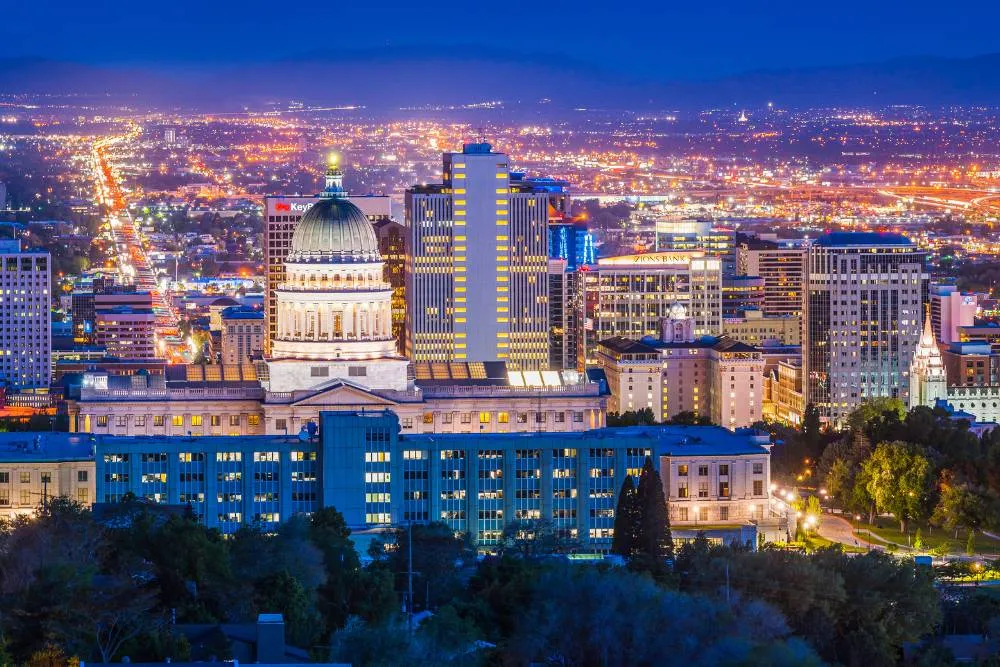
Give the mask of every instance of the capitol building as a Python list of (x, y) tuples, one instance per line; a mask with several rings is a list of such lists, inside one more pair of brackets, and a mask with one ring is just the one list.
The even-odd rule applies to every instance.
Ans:
[(116, 435), (296, 435), (324, 411), (392, 411), (398, 416), (402, 433), (492, 433), (585, 430), (604, 427), (607, 396), (598, 385), (575, 371), (513, 371), (502, 362), (411, 362), (399, 355), (392, 331), (391, 286), (385, 281), (376, 233), (366, 216), (348, 198), (342, 186), (342, 171), (332, 167), (327, 173), (325, 190), (296, 226), (285, 263), (286, 279), (276, 287), (278, 332), (268, 356), (258, 363), (167, 366), (163, 375), (142, 373), (126, 376), (98, 372), (84, 373), (80, 395), (67, 401), (72, 431)]

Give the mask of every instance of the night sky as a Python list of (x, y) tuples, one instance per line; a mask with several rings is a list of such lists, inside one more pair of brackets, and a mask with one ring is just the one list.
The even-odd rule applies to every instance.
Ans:
[(5, 2), (0, 13), (0, 58), (30, 56), (91, 63), (167, 63), (240, 62), (291, 57), (322, 49), (370, 49), (388, 46), (446, 49), (460, 57), (465, 47), (485, 47), (535, 55), (558, 55), (613, 72), (644, 79), (711, 78), (758, 68), (777, 68), (869, 62), (914, 55), (969, 56), (1000, 51), (1000, 2), (978, 0), (945, 5), (939, 1), (855, 0), (824, 2), (777, 0), (742, 1), (640, 0), (636, 2), (573, 2), (546, 0), (537, 4), (483, 0), (437, 2), (336, 1), (332, 2), (173, 0), (153, 2), (45, 0), (38, 2)]

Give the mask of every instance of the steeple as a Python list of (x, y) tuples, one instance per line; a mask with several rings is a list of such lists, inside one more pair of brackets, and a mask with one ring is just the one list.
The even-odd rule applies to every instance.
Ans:
[(921, 405), (933, 407), (938, 399), (947, 399), (947, 379), (942, 357), (931, 324), (930, 312), (927, 312), (921, 337), (914, 353), (910, 368), (910, 384), (909, 407)]

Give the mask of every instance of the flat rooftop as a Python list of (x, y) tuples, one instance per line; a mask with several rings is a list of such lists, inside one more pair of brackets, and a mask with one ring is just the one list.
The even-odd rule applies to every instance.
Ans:
[(101, 437), (89, 434), (56, 432), (15, 432), (13, 433), (0, 433), (0, 463), (28, 463), (70, 461), (92, 461), (94, 457), (93, 448)]

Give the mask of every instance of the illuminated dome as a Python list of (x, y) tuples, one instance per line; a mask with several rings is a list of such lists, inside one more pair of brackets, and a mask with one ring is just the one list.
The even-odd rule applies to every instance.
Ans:
[(349, 201), (341, 185), (342, 172), (333, 167), (327, 174), (327, 187), (321, 195), (321, 199), (307, 211), (295, 228), (287, 261), (293, 263), (357, 263), (380, 262), (377, 237), (371, 223), (360, 209)]

